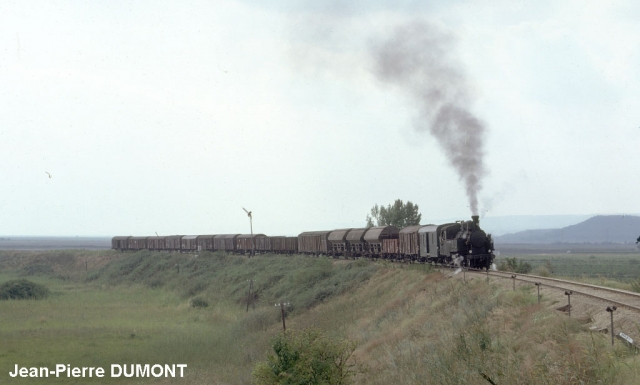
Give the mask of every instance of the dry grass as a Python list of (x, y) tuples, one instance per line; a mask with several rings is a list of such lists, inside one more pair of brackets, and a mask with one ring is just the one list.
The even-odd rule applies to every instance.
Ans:
[(537, 298), (526, 288), (515, 292), (502, 290), (499, 286), (477, 279), (465, 282), (457, 279), (449, 279), (437, 273), (427, 275), (407, 269), (385, 269), (376, 275), (357, 291), (321, 305), (295, 318), (290, 323), (299, 328), (315, 325), (360, 343), (354, 354), (354, 360), (362, 369), (357, 382), (364, 384), (474, 384), (489, 383), (488, 379), (498, 384), (631, 384), (638, 368), (630, 351), (621, 345), (611, 348), (605, 335), (589, 333), (581, 323), (553, 310), (550, 303), (537, 304)]
[[(29, 336), (33, 330), (39, 330), (37, 335), (11, 339), (12, 348), (18, 352), (42, 349), (46, 362), (56, 359), (45, 355), (56, 351), (72, 363), (83, 364), (82, 354), (90, 354), (93, 360), (106, 364), (125, 353), (128, 361), (186, 362), (190, 365), (189, 377), (181, 380), (180, 384), (249, 384), (254, 363), (265, 359), (270, 350), (269, 340), (282, 329), (278, 311), (273, 305), (273, 298), (296, 298), (310, 307), (298, 307), (287, 318), (287, 328), (301, 329), (314, 326), (336, 337), (351, 339), (359, 343), (352, 359), (359, 371), (356, 381), (361, 384), (489, 384), (489, 379), (497, 384), (639, 384), (637, 356), (619, 343), (612, 349), (606, 335), (589, 333), (583, 324), (554, 310), (551, 298), (538, 305), (535, 293), (525, 286), (511, 292), (483, 279), (450, 278), (423, 267), (370, 262), (276, 257), (248, 260), (243, 257), (212, 255), (187, 264), (188, 256), (139, 255), (137, 260), (125, 263), (120, 254), (106, 254), (94, 260), (104, 262), (100, 269), (88, 271), (93, 280), (69, 278), (53, 284), (60, 295), (38, 305), (9, 304), (4, 307), (1, 325), (4, 335)], [(258, 279), (261, 298), (254, 311), (245, 312), (246, 280), (251, 274)], [(199, 288), (188, 286), (192, 282), (208, 283), (198, 294), (206, 298), (210, 306), (203, 309), (192, 309), (184, 292)], [(54, 263), (55, 277), (66, 268), (77, 268), (82, 261), (65, 261)], [(184, 260), (182, 278), (173, 272), (173, 258)], [(344, 288), (319, 301), (315, 293), (329, 293), (330, 286)], [(42, 262), (34, 256), (29, 263), (14, 266), (17, 275), (32, 262)], [(307, 264), (297, 269), (290, 265), (299, 261)], [(160, 277), (164, 280), (159, 287), (154, 284)], [(156, 269), (165, 263), (168, 270)], [(46, 351), (42, 345), (44, 335), (47, 345)]]

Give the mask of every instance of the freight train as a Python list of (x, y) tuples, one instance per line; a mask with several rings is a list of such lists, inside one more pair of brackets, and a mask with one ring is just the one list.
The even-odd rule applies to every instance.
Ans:
[(356, 258), (360, 257), (385, 259), (409, 262), (425, 262), (438, 264), (464, 266), (489, 269), (495, 257), (492, 238), (479, 227), (479, 216), (472, 216), (472, 221), (458, 221), (454, 223), (419, 225), (399, 229), (393, 226), (384, 226), (365, 228), (351, 228), (321, 231), (303, 232), (296, 237), (278, 236), (267, 236), (263, 234), (220, 234), (198, 235), (145, 236), (117, 236), (112, 238), (112, 249), (123, 251), (149, 250), (179, 252), (221, 251), (244, 254), (260, 254), (267, 253), (323, 255), (335, 257)]

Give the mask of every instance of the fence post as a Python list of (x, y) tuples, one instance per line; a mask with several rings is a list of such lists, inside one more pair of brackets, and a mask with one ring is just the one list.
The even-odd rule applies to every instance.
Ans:
[(286, 328), (285, 317), (286, 316), (285, 311), (285, 306), (289, 306), (290, 304), (288, 303), (280, 302), (280, 304), (277, 304), (276, 302), (275, 307), (280, 306), (281, 310), (282, 319), (283, 327), (283, 332), (286, 332)]
[(570, 300), (571, 296), (573, 293), (572, 291), (565, 291), (565, 293), (564, 293), (568, 298), (568, 314), (570, 318), (571, 316), (571, 304)]
[(252, 279), (251, 281), (250, 279), (249, 291), (248, 289), (247, 303), (246, 312), (248, 312), (249, 306), (251, 299)]
[(612, 347), (614, 344), (614, 330), (613, 317), (613, 313), (617, 308), (616, 306), (606, 307), (606, 311), (610, 313), (611, 319), (611, 339)]

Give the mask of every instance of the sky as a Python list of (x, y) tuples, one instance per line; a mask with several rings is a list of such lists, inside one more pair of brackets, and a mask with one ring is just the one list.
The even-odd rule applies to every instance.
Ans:
[[(365, 2), (313, 1), (113, 1), (103, 2), (51, 1), (0, 1), (0, 235), (70, 235), (89, 236), (249, 233), (249, 221), (243, 207), (253, 212), (253, 233), (293, 236), (303, 231), (365, 226), (365, 217), (374, 204), (386, 205), (399, 198), (419, 205), (423, 223), (469, 218), (471, 211), (465, 185), (441, 141), (429, 131), (439, 107), (419, 90), (445, 90), (449, 101), (463, 106), (483, 127), (480, 144), (459, 141), (464, 154), (477, 150), (481, 163), (477, 193), (479, 215), (488, 220), (507, 216), (639, 214), (640, 77), (640, 3), (632, 1), (369, 1)], [(429, 76), (383, 77), (380, 68), (380, 47), (407, 47), (417, 69), (439, 68)], [(392, 66), (406, 59), (389, 57)], [(418, 25), (420, 33), (403, 33)], [(423, 43), (433, 36), (437, 44)]]

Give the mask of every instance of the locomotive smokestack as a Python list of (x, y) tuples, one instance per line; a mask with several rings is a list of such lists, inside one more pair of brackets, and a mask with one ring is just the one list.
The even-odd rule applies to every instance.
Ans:
[(473, 215), (472, 217), (472, 221), (473, 221), (475, 225), (479, 226), (479, 215)]

